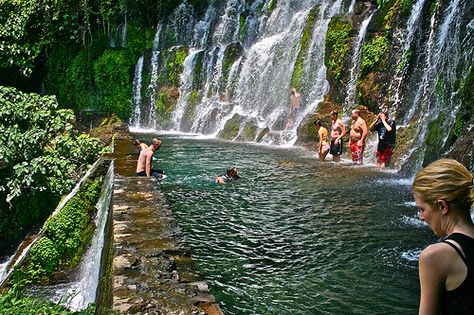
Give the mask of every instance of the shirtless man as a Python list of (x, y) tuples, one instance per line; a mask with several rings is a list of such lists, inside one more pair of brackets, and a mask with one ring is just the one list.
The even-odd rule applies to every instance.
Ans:
[(333, 162), (340, 162), (340, 157), (342, 153), (343, 148), (343, 144), (342, 137), (346, 134), (346, 130), (342, 121), (338, 119), (338, 115), (337, 111), (332, 111), (331, 114), (332, 124), (331, 133), (330, 152), (333, 156)]
[(327, 140), (328, 138), (328, 130), (323, 126), (321, 121), (319, 120), (314, 122), (317, 131), (319, 136), (319, 140), (318, 151), (319, 159), (320, 161), (324, 161), (330, 149), (330, 146)]
[(300, 107), (301, 103), (301, 96), (294, 87), (291, 90), (290, 101), (290, 105), (288, 114), (288, 118), (285, 130), (287, 130), (292, 127)]
[(363, 154), (365, 146), (365, 139), (367, 135), (367, 126), (365, 120), (359, 116), (359, 110), (355, 109), (352, 112), (352, 123), (350, 133), (350, 141), (349, 145), (352, 153), (352, 157), (353, 163), (361, 165), (363, 164)]
[(144, 176), (148, 177), (153, 176), (160, 178), (162, 177), (164, 172), (162, 170), (152, 169), (152, 164), (153, 156), (154, 152), (158, 150), (161, 146), (161, 139), (154, 138), (151, 145), (147, 148), (141, 151), (137, 162), (136, 173), (137, 176)]

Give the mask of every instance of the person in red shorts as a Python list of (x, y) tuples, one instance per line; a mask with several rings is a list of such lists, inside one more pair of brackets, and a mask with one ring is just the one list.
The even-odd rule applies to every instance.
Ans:
[(396, 123), (393, 119), (389, 119), (388, 113), (387, 111), (383, 111), (378, 114), (377, 118), (370, 126), (370, 131), (378, 131), (378, 138), (379, 140), (376, 153), (378, 167), (383, 168), (389, 166), (393, 152), (396, 140)]
[(355, 108), (352, 112), (352, 123), (350, 131), (350, 140), (349, 144), (352, 154), (352, 160), (354, 164), (363, 165), (363, 155), (365, 147), (365, 139), (367, 135), (367, 128), (365, 120), (359, 115), (359, 110)]

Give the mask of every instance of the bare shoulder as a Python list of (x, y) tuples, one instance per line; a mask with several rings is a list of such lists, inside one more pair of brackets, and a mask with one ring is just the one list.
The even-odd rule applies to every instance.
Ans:
[(424, 266), (429, 268), (442, 269), (447, 267), (451, 262), (452, 257), (454, 252), (450, 245), (443, 243), (437, 243), (428, 246), (421, 252), (419, 260), (420, 266)]

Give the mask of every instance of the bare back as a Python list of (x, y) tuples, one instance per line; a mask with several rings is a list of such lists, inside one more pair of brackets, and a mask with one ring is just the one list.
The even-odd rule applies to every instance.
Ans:
[(324, 127), (321, 126), (319, 129), (318, 134), (319, 134), (320, 142), (321, 145), (327, 144), (328, 132), (328, 130)]
[[(142, 150), (137, 161), (136, 173), (143, 172), (141, 171), (146, 171), (147, 167), (147, 163), (150, 164), (153, 156), (153, 151), (150, 147), (146, 147), (148, 148)], [(151, 164), (150, 167), (151, 169)]]

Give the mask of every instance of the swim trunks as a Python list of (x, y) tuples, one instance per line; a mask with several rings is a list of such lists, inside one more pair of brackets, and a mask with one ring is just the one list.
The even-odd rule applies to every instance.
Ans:
[(376, 151), (377, 161), (378, 164), (382, 164), (388, 165), (390, 162), (393, 151), (392, 147), (386, 147), (382, 152), (378, 150)]
[(342, 153), (343, 148), (343, 144), (342, 139), (336, 143), (335, 140), (336, 139), (331, 139), (330, 144), (330, 152), (333, 156), (336, 155), (341, 155)]
[[(151, 169), (150, 174), (156, 178), (159, 179), (163, 179), (165, 178), (164, 171), (163, 171), (159, 169)], [(146, 177), (146, 172), (145, 170), (137, 173), (136, 172), (136, 176), (145, 177)]]
[(352, 155), (352, 161), (358, 164), (362, 164), (363, 162), (363, 154), (365, 145), (363, 144), (359, 146), (357, 141), (354, 142), (350, 141), (350, 147)]

